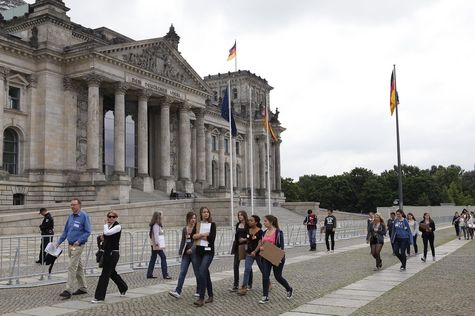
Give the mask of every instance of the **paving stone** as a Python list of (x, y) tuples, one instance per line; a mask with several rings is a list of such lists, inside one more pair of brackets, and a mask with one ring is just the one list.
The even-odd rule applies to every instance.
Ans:
[(60, 315), (76, 311), (74, 309), (58, 308), (54, 307), (44, 306), (45, 307), (40, 307), (32, 309), (21, 311), (22, 314), (40, 316), (53, 316)]
[(332, 293), (339, 295), (342, 295), (343, 297), (348, 296), (359, 296), (371, 298), (375, 298), (383, 294), (382, 293), (382, 292), (371, 291), (365, 290), (352, 290), (344, 289), (340, 289)]
[(310, 302), (308, 304), (320, 305), (331, 306), (336, 306), (345, 307), (358, 308), (363, 306), (367, 304), (369, 302), (365, 300), (354, 300), (343, 298), (344, 297), (338, 298), (331, 298), (327, 296), (326, 296)]
[(296, 312), (311, 313), (329, 315), (345, 316), (350, 314), (357, 310), (357, 308), (342, 307), (336, 306), (317, 305), (311, 304), (305, 304), (295, 309)]
[(369, 281), (360, 281), (344, 287), (344, 289), (357, 290), (369, 290), (377, 292), (385, 292), (393, 288), (395, 286), (382, 284), (381, 283), (377, 283)]
[(90, 303), (84, 301), (80, 301), (74, 300), (76, 301), (69, 301), (62, 303), (53, 305), (52, 307), (60, 308), (73, 309), (77, 310), (86, 309), (90, 308)]

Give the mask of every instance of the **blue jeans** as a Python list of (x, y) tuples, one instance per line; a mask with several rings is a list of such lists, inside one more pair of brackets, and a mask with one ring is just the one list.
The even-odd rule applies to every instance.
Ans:
[(214, 257), (214, 253), (206, 253), (203, 255), (195, 255), (194, 259), (196, 263), (196, 268), (198, 272), (198, 291), (200, 299), (204, 299), (206, 290), (209, 297), (213, 297), (213, 291), (212, 284), (210, 276), (209, 267)]
[(185, 278), (187, 274), (189, 267), (189, 266), (191, 262), (192, 266), (198, 285), (198, 273), (195, 262), (192, 259), (192, 255), (184, 254), (182, 257), (182, 259), (180, 268), (180, 272), (177, 284), (176, 291), (179, 294), (181, 294)]
[(316, 229), (309, 229), (311, 230), (307, 230), (307, 231), (309, 242), (311, 249), (316, 249)]
[(291, 288), (286, 279), (283, 278), (282, 274), (285, 262), (285, 257), (279, 266), (273, 266), (270, 262), (263, 258), (262, 257), (261, 266), (262, 270), (263, 290), (263, 296), (268, 297), (269, 293), (270, 275), (271, 269), (273, 270), (274, 276), (277, 281), (287, 290), (285, 291), (290, 291)]
[(242, 287), (248, 287), (248, 286), (252, 287), (252, 275), (253, 277), (252, 266), (255, 260), (260, 270), (261, 266), (260, 261), (258, 256), (254, 256), (254, 257), (248, 254), (245, 259), (245, 267), (243, 279)]
[(168, 274), (166, 256), (163, 250), (152, 250), (150, 261), (148, 267), (147, 273), (147, 277), (151, 277), (153, 276), (153, 272), (157, 258), (157, 255), (160, 256), (160, 261), (161, 265), (162, 275), (164, 277), (168, 276)]
[(397, 256), (401, 263), (401, 268), (406, 268), (406, 260), (407, 262), (406, 251), (407, 249), (410, 244), (410, 242), (409, 238), (400, 238), (396, 237), (394, 241), (394, 247), (396, 256)]

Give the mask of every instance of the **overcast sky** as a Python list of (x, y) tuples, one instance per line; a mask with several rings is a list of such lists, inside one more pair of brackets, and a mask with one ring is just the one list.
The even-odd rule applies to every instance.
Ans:
[(474, 75), (475, 65), (475, 1), (462, 0), (336, 1), (241, 0), (235, 1), (203, 0), (175, 0), (171, 1), (145, 0), (66, 0), (73, 21), (92, 28), (105, 26), (135, 39), (155, 38), (165, 35), (172, 22), (181, 38), (179, 50), (201, 76), (234, 70), (234, 62), (226, 62), (227, 52), (237, 38), (238, 68), (250, 70), (267, 79), (275, 89), (271, 92), (271, 108), (278, 107), (281, 113), (280, 120), (287, 130), (282, 136), (282, 176), (296, 178), (305, 174), (338, 175), (357, 166), (372, 169), (378, 173), (396, 164), (395, 117), (389, 115), (389, 87), (392, 64), (397, 66), (397, 82), (400, 99), (400, 122), (402, 162), (426, 168), (434, 164), (457, 164), (468, 170), (474, 169), (475, 101)]

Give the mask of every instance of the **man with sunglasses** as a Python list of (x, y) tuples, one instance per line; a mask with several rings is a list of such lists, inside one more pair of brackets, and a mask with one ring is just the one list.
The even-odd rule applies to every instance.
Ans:
[[(57, 247), (66, 240), (68, 244), (68, 254), (69, 260), (67, 288), (59, 295), (65, 299), (69, 299), (73, 295), (87, 294), (87, 288), (84, 271), (84, 267), (82, 263), (81, 256), (85, 245), (91, 233), (91, 225), (89, 216), (85, 211), (81, 209), (81, 201), (76, 198), (72, 199), (70, 204), (72, 212), (68, 218), (64, 227), (64, 230), (58, 241), (55, 244)], [(78, 289), (73, 293), (72, 290), (76, 280)]]

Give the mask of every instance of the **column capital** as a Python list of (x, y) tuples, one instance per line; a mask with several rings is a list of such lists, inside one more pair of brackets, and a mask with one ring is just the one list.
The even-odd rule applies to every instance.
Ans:
[(69, 77), (64, 77), (63, 80), (63, 86), (65, 91), (71, 91), (73, 88), (73, 80)]
[(153, 94), (154, 93), (150, 90), (148, 89), (144, 89), (140, 90), (138, 95), (139, 99), (140, 100), (144, 101), (148, 101), (148, 100)]
[(179, 104), (179, 108), (180, 112), (185, 111), (187, 112), (191, 110), (191, 105), (187, 102), (183, 102)]
[(115, 93), (118, 94), (125, 94), (129, 88), (130, 88), (128, 84), (124, 82), (118, 82), (114, 84)]
[(208, 132), (212, 132), (215, 127), (213, 125), (209, 124), (204, 124), (205, 128), (205, 131)]
[(84, 78), (88, 84), (89, 87), (99, 87), (102, 81), (103, 81), (103, 77), (94, 73), (93, 73), (86, 75), (85, 78)]
[(205, 113), (205, 109), (203, 108), (194, 108), (192, 111), (194, 112), (197, 118), (204, 118)]

